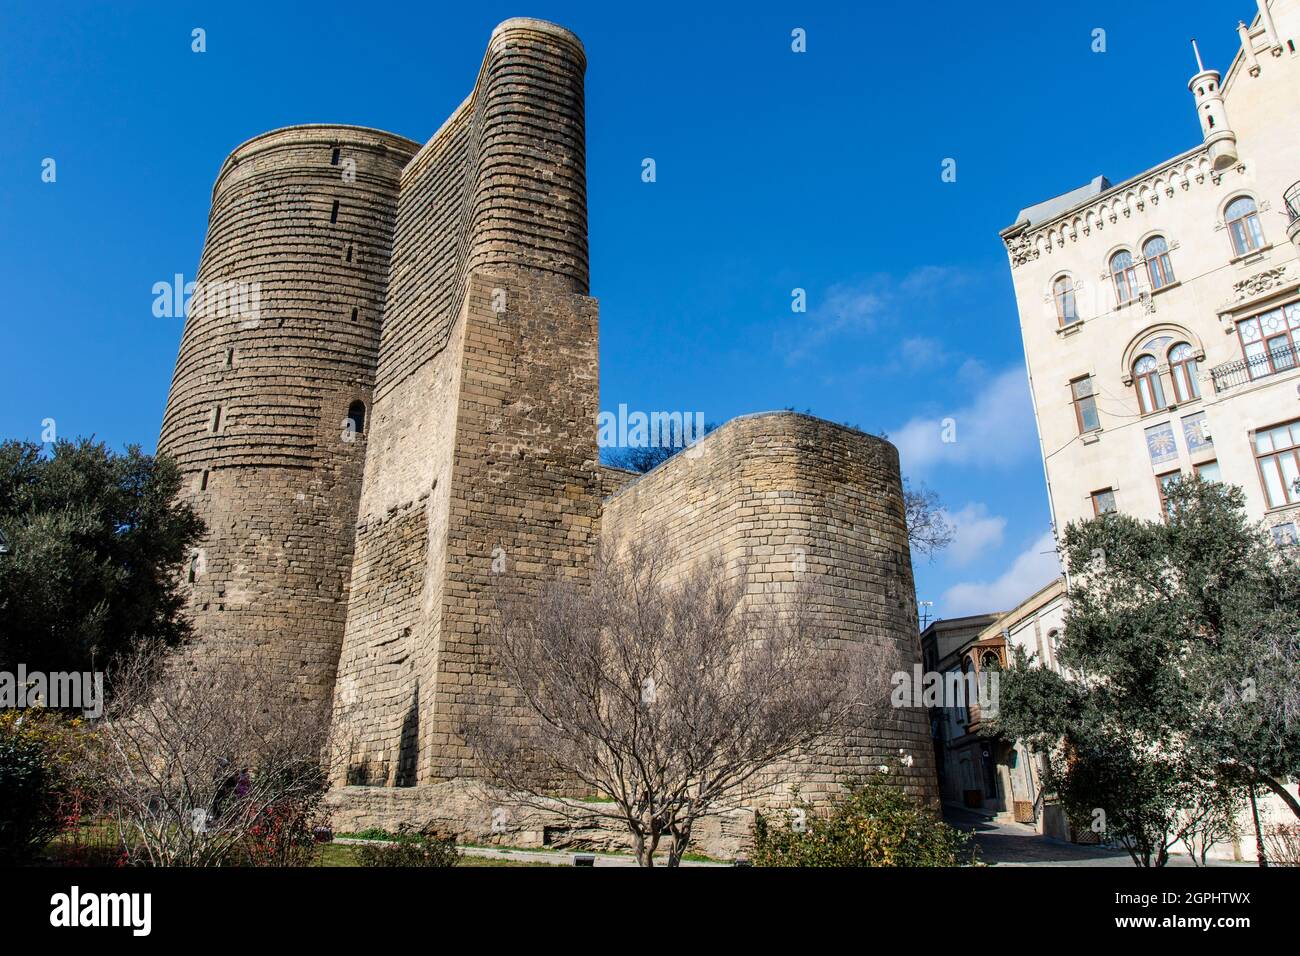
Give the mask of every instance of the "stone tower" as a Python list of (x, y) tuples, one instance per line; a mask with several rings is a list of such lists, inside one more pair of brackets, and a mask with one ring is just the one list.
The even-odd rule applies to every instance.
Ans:
[(177, 459), (186, 477), (185, 492), (209, 528), (187, 571), (190, 609), (202, 652), (256, 660), (283, 681), (287, 696), (329, 701), (344, 628), (355, 521), (365, 454), (365, 430), (346, 425), (349, 413), (364, 420), (374, 383), (400, 175), (419, 145), (392, 134), (343, 126), (300, 126), (265, 134), (240, 145), (224, 163), (214, 187), (209, 226), (162, 427), (158, 450)]
[(1238, 161), (1236, 136), (1229, 124), (1224, 104), (1220, 73), (1216, 69), (1205, 69), (1196, 40), (1192, 40), (1198, 71), (1188, 82), (1188, 87), (1193, 95), (1205, 145), (1209, 147), (1209, 156), (1214, 170), (1224, 170)]
[(471, 769), (453, 726), (466, 711), (489, 705), (494, 686), (480, 631), (488, 610), (481, 602), (490, 584), (500, 591), (526, 590), (559, 573), (583, 574), (599, 520), (599, 472), (594, 423), (597, 415), (597, 312), (588, 292), (583, 49), (572, 33), (539, 21), (511, 20), (494, 30), (474, 91), (403, 172), (353, 570), (351, 599), (335, 700), (336, 724), (348, 758), (335, 772), (338, 782), (406, 785), (460, 777)]
[[(338, 749), (331, 770), (336, 823), (352, 828), (436, 819), (477, 838), (488, 817), (456, 796), (476, 765), (456, 730), (464, 717), (510, 700), (496, 677), (485, 629), (494, 596), (530, 595), (556, 577), (585, 577), (598, 537), (670, 526), (686, 560), (716, 552), (752, 571), (752, 598), (779, 604), (805, 579), (833, 597), (819, 610), (838, 635), (905, 672), (920, 658), (897, 454), (887, 442), (806, 416), (778, 412), (736, 419), (640, 480), (598, 464), (598, 306), (588, 293), (583, 46), (571, 32), (543, 21), (514, 18), (494, 30), (472, 92), (426, 144), (349, 126), (293, 127), (256, 138), (236, 149), (219, 175), (198, 283), (222, 294), (200, 296), (185, 328), (159, 449), (178, 458), (209, 534), (187, 574), (200, 654), (260, 661), (285, 680), (286, 700), (331, 701)], [(797, 768), (804, 794), (814, 798), (903, 750), (912, 756), (897, 781), (924, 799), (937, 794), (926, 716), (905, 709), (821, 764)]]

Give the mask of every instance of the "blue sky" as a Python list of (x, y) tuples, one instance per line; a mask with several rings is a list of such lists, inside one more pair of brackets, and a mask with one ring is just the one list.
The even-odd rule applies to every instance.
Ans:
[[(0, 436), (37, 439), (48, 417), (62, 436), (95, 435), (113, 445), (155, 445), (182, 326), (152, 315), (152, 284), (197, 270), (211, 187), (224, 156), (243, 139), (299, 122), (351, 122), (426, 140), (471, 88), (491, 27), (512, 15), (542, 16), (575, 30), (588, 48), (588, 159), (592, 292), (601, 302), (601, 408), (702, 411), (711, 422), (753, 411), (791, 407), (888, 435), (901, 446), (905, 473), (937, 490), (959, 525), (958, 541), (943, 558), (917, 562), (918, 593), (941, 617), (1007, 607), (1050, 578), (1049, 519), (1007, 261), (997, 234), (1021, 208), (1104, 174), (1119, 182), (1200, 140), (1186, 81), (1195, 70), (1188, 38), (1198, 36), (1207, 63), (1225, 71), (1236, 46), (1235, 22), (1254, 13), (1251, 0), (1150, 6), (1128, 2), (807, 4), (419, 3), (6, 3), (0, 11), (0, 250), (6, 358), (0, 389)], [(938, 442), (943, 417), (957, 421), (957, 442)], [(207, 53), (190, 52), (192, 28), (207, 30)], [(807, 290), (807, 313), (791, 312), (792, 289)], [(43, 158), (57, 160), (57, 182), (41, 182)], [(792, 29), (806, 30), (807, 53), (791, 52)], [(657, 182), (641, 182), (643, 158), (656, 159)], [(1091, 52), (1095, 28), (1106, 30), (1106, 53)], [(956, 159), (956, 182), (941, 181), (942, 162)]]

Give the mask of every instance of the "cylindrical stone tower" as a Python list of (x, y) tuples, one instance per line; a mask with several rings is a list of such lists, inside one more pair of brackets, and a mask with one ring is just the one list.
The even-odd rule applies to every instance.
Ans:
[(261, 135), (239, 146), (225, 162), (214, 187), (208, 233), (188, 313), (159, 442), (159, 452), (176, 458), (186, 477), (185, 492), (209, 528), (185, 574), (198, 654), (255, 661), (284, 686), (284, 700), (329, 701), (345, 622), (347, 590), (400, 174), (419, 145), (391, 134), (347, 126), (317, 125), (288, 128)]

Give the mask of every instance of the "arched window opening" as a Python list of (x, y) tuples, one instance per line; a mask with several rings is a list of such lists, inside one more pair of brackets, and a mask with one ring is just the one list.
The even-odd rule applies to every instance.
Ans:
[(366, 410), (365, 404), (359, 400), (355, 400), (349, 407), (347, 417), (349, 423), (352, 431), (356, 434), (362, 434), (365, 428)]
[(1265, 244), (1254, 200), (1248, 196), (1242, 196), (1232, 201), (1225, 210), (1225, 220), (1233, 245), (1234, 253), (1239, 256), (1258, 250)]
[(1137, 297), (1138, 291), (1136, 272), (1131, 252), (1122, 250), (1114, 255), (1110, 261), (1110, 270), (1115, 286), (1117, 303), (1121, 305), (1130, 301)]
[(1071, 276), (1063, 276), (1055, 280), (1053, 287), (1053, 291), (1058, 317), (1059, 324), (1063, 327), (1078, 321), (1077, 303), (1073, 282)]
[(1140, 410), (1143, 415), (1164, 409), (1167, 405), (1160, 380), (1157, 361), (1152, 355), (1141, 355), (1134, 364), (1133, 371), (1134, 384), (1138, 395)]
[(1157, 236), (1148, 240), (1143, 247), (1143, 254), (1146, 260), (1149, 277), (1153, 290), (1157, 290), (1171, 284), (1175, 281), (1169, 255), (1169, 249), (1168, 244), (1164, 237)]
[(1182, 342), (1173, 346), (1168, 353), (1171, 376), (1173, 380), (1176, 402), (1185, 402), (1200, 398), (1198, 381), (1198, 365), (1194, 351), (1188, 343)]

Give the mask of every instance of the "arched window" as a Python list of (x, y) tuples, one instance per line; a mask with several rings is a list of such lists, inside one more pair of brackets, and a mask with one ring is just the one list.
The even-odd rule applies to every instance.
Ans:
[(1146, 260), (1149, 277), (1153, 289), (1158, 290), (1174, 282), (1174, 275), (1170, 261), (1168, 243), (1163, 237), (1157, 236), (1148, 240), (1143, 247), (1143, 254)]
[(347, 417), (353, 433), (359, 434), (364, 433), (366, 412), (365, 404), (359, 400), (352, 402), (349, 408)]
[(1198, 367), (1194, 351), (1188, 343), (1183, 342), (1175, 345), (1170, 349), (1168, 355), (1171, 375), (1177, 402), (1185, 402), (1200, 398), (1197, 379)]
[(1124, 304), (1136, 298), (1138, 291), (1136, 273), (1131, 253), (1124, 249), (1114, 255), (1110, 261), (1110, 268), (1116, 291), (1117, 299), (1117, 304)]
[(1134, 364), (1133, 371), (1134, 383), (1138, 396), (1141, 413), (1145, 415), (1166, 408), (1166, 403), (1159, 376), (1157, 359), (1150, 355), (1141, 355)]
[(1232, 242), (1235, 254), (1240, 256), (1259, 249), (1265, 244), (1254, 200), (1247, 195), (1235, 199), (1225, 209), (1225, 220)]
[(1000, 669), (1001, 663), (1000, 659), (996, 652), (992, 651), (987, 651), (982, 655), (981, 662), (981, 670), (995, 670)]
[(1053, 295), (1055, 300), (1059, 323), (1063, 327), (1078, 321), (1076, 297), (1072, 279), (1069, 275), (1059, 277), (1053, 284)]

